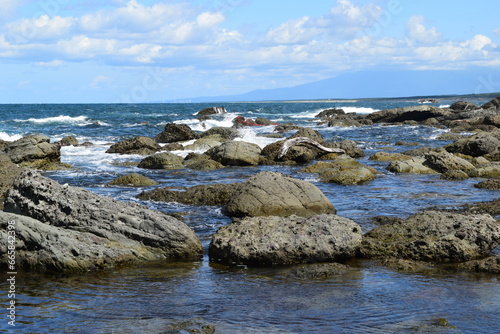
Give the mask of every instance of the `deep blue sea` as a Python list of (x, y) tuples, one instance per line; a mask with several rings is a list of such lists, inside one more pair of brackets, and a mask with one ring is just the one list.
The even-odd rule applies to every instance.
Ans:
[[(263, 170), (272, 170), (314, 183), (328, 196), (340, 215), (357, 221), (366, 232), (373, 228), (371, 217), (382, 215), (406, 217), (422, 209), (439, 205), (455, 207), (466, 203), (491, 200), (499, 196), (496, 192), (472, 187), (482, 180), (446, 181), (435, 175), (396, 175), (386, 171), (387, 163), (369, 161), (367, 157), (379, 151), (403, 152), (416, 146), (395, 146), (396, 141), (412, 142), (424, 146), (442, 146), (451, 142), (436, 139), (448, 130), (422, 126), (379, 125), (354, 128), (327, 127), (318, 124), (315, 115), (328, 108), (342, 108), (347, 112), (368, 113), (384, 109), (414, 105), (415, 101), (349, 101), (198, 104), (78, 104), (0, 105), (0, 139), (12, 141), (30, 134), (44, 134), (57, 141), (66, 136), (74, 136), (81, 142), (92, 142), (93, 146), (63, 147), (61, 161), (75, 166), (70, 170), (43, 173), (59, 182), (81, 187), (119, 200), (139, 202), (161, 211), (181, 214), (187, 224), (193, 228), (207, 250), (212, 233), (231, 221), (221, 213), (221, 207), (190, 206), (173, 203), (156, 203), (139, 201), (134, 197), (142, 191), (154, 188), (109, 187), (106, 183), (121, 175), (138, 172), (161, 183), (158, 187), (240, 182)], [(70, 277), (24, 273), (18, 275), (18, 318), (16, 329), (18, 333), (166, 333), (170, 325), (194, 318), (215, 325), (216, 333), (500, 333), (500, 288), (498, 276), (431, 271), (412, 273), (395, 271), (369, 261), (352, 261), (350, 273), (341, 277), (309, 281), (288, 279), (283, 268), (231, 268), (210, 264), (206, 255), (202, 262), (157, 264)], [(293, 123), (318, 130), (327, 141), (355, 140), (367, 156), (358, 160), (382, 172), (375, 180), (364, 185), (348, 186), (320, 183), (315, 174), (299, 173), (300, 167), (281, 166), (233, 167), (213, 171), (177, 170), (146, 170), (121, 163), (141, 161), (142, 156), (105, 154), (111, 144), (136, 136), (156, 136), (168, 122), (183, 123), (200, 132), (215, 126), (230, 126), (238, 114), (247, 118), (263, 117), (278, 123)], [(273, 132), (274, 126), (243, 129), (238, 140), (253, 142), (263, 147), (277, 140), (257, 135)], [(223, 106), (229, 111), (201, 124), (194, 114), (213, 105)], [(4, 316), (0, 323), (0, 332), (12, 331)], [(190, 151), (182, 150), (173, 152), (185, 157)], [(449, 100), (436, 105), (448, 105), (455, 101)], [(443, 327), (442, 317), (450, 323)]]

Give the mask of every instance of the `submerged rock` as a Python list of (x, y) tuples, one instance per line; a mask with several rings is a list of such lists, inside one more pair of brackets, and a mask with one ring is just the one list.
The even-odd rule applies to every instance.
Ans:
[(176, 169), (183, 168), (183, 160), (181, 157), (169, 152), (164, 152), (149, 156), (140, 161), (138, 168), (155, 169)]
[(117, 178), (108, 183), (108, 185), (116, 185), (129, 186), (140, 187), (158, 185), (158, 182), (155, 181), (142, 175), (135, 173), (131, 173), (133, 174), (128, 174)]
[(280, 173), (267, 171), (257, 174), (243, 182), (238, 188), (227, 205), (226, 212), (231, 216), (243, 217), (244, 216), (287, 216), (291, 215), (308, 216), (324, 213), (335, 213), (336, 211), (331, 203), (321, 190), (311, 183), (285, 176)]
[(463, 214), (433, 211), (425, 211), (414, 215), (401, 222), (381, 226), (374, 229), (364, 235), (361, 250), (363, 256), (371, 258), (388, 258), (392, 257), (426, 261), (449, 262), (456, 262), (465, 261), (489, 254), (500, 242), (500, 224), (489, 215)]
[[(62, 267), (74, 268), (75, 270), (90, 269), (102, 262), (104, 266), (111, 266), (118, 263), (135, 262), (143, 260), (164, 259), (190, 259), (199, 257), (202, 250), (200, 242), (194, 233), (187, 225), (173, 217), (158, 211), (151, 210), (142, 205), (117, 201), (111, 198), (98, 195), (84, 189), (60, 184), (31, 170), (26, 170), (16, 179), (5, 200), (5, 211), (30, 217), (41, 222), (40, 224), (30, 223), (36, 234), (26, 237), (26, 241), (32, 239), (37, 243), (26, 245), (29, 251), (34, 252), (43, 247), (45, 233), (52, 233), (56, 239), (59, 232), (66, 238), (74, 237), (76, 250), (66, 246), (72, 241), (59, 245), (54, 241), (53, 247), (59, 247), (56, 253), (62, 256), (48, 261), (53, 261)], [(64, 256), (67, 252), (73, 252), (75, 256), (79, 254), (89, 254), (80, 263), (70, 264)], [(114, 249), (111, 253), (117, 256), (107, 259), (98, 248), (94, 249), (95, 244)], [(82, 251), (85, 247), (93, 251)], [(82, 242), (87, 245), (78, 246)]]
[(500, 178), (495, 178), (497, 179), (492, 179), (480, 182), (474, 185), (474, 187), (482, 189), (495, 190), (500, 190)]
[(362, 231), (358, 224), (349, 219), (333, 215), (320, 215), (307, 218), (295, 216), (285, 217), (258, 217), (246, 218), (221, 228), (213, 235), (209, 250), (209, 255), (212, 261), (229, 264), (266, 265), (278, 265), (334, 261), (354, 257), (361, 243)]

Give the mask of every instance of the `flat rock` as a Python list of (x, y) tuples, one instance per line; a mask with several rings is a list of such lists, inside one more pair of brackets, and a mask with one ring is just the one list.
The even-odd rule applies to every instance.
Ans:
[(149, 186), (153, 186), (158, 184), (158, 182), (137, 173), (133, 173), (125, 175), (124, 175), (117, 178), (108, 183), (108, 185), (115, 186), (115, 185), (128, 186), (140, 187)]
[(255, 175), (248, 179), (240, 185), (227, 205), (226, 212), (231, 216), (243, 217), (244, 216), (287, 216), (291, 215), (308, 216), (324, 213), (334, 213), (336, 212), (332, 204), (319, 188), (309, 182), (295, 179), (276, 172), (265, 171)]
[(178, 169), (183, 168), (183, 160), (181, 157), (169, 152), (161, 152), (163, 153), (158, 153), (147, 157), (140, 161), (138, 168), (155, 169)]
[(161, 146), (157, 143), (151, 138), (142, 136), (139, 136), (129, 139), (114, 144), (105, 152), (107, 153), (130, 154), (149, 155), (161, 150)]
[(230, 264), (242, 264), (263, 266), (270, 265), (279, 265), (305, 263), (328, 262), (354, 257), (361, 243), (362, 235), (361, 227), (353, 221), (336, 215), (319, 215), (306, 218), (297, 216), (283, 217), (249, 217), (220, 228), (213, 236), (209, 250), (209, 255), (212, 261)]
[(118, 247), (131, 247), (136, 249), (138, 258), (191, 258), (198, 257), (201, 253), (201, 245), (195, 234), (187, 225), (173, 217), (158, 211), (150, 210), (145, 206), (134, 203), (126, 203), (107, 197), (98, 195), (84, 189), (60, 184), (31, 170), (26, 170), (21, 173), (9, 191), (5, 203), (5, 211), (30, 217), (45, 224), (68, 230), (89, 233), (104, 239)]
[(448, 262), (455, 262), (466, 261), (489, 254), (500, 242), (500, 224), (489, 215), (469, 214), (463, 214), (434, 211), (425, 211), (414, 215), (403, 221), (397, 223), (384, 225), (376, 228), (364, 235), (361, 250), (363, 256), (371, 258), (399, 258), (425, 261)]
[(225, 166), (245, 166), (258, 165), (260, 160), (261, 148), (256, 144), (239, 141), (228, 141), (215, 148), (211, 152), (211, 158), (215, 161), (219, 162)]
[(67, 164), (61, 163), (60, 158), (60, 145), (50, 143), (49, 137), (40, 135), (29, 135), (13, 142), (9, 143), (4, 150), (8, 157), (15, 163), (23, 167), (46, 170), (53, 170), (70, 168), (71, 166)]

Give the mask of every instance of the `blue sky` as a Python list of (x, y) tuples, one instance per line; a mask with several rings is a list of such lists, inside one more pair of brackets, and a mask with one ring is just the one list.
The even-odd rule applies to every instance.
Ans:
[(353, 71), (390, 70), (414, 71), (431, 70), (479, 71), (489, 73), (489, 89), (500, 88), (500, 22), (497, 18), (500, 2), (491, 0), (309, 0), (190, 0), (111, 0), (107, 1), (89, 0), (0, 0), (0, 103), (138, 102), (169, 100), (182, 101), (191, 97), (239, 94), (253, 90), (293, 86), (336, 76)]

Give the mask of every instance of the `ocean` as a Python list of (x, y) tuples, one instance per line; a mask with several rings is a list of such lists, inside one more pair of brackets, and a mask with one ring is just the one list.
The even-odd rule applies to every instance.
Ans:
[[(437, 175), (392, 174), (386, 170), (388, 163), (367, 160), (378, 151), (402, 152), (415, 146), (395, 145), (398, 141), (436, 147), (452, 142), (436, 139), (449, 130), (423, 126), (381, 125), (357, 127), (329, 127), (319, 124), (314, 116), (327, 108), (342, 108), (346, 112), (369, 113), (379, 110), (415, 105), (415, 101), (361, 100), (353, 101), (253, 102), (239, 103), (74, 104), (0, 105), (0, 139), (12, 141), (30, 134), (48, 135), (52, 142), (74, 135), (80, 142), (92, 142), (92, 146), (62, 147), (61, 161), (73, 165), (73, 169), (42, 173), (61, 183), (79, 187), (123, 201), (139, 202), (157, 210), (181, 215), (186, 223), (195, 230), (205, 249), (204, 260), (193, 263), (153, 264), (68, 277), (55, 274), (44, 275), (25, 272), (17, 276), (18, 295), (17, 330), (26, 333), (169, 333), (171, 326), (190, 320), (213, 324), (217, 333), (488, 333), (498, 332), (500, 314), (500, 286), (496, 275), (454, 273), (432, 270), (421, 272), (399, 272), (366, 260), (352, 261), (350, 274), (339, 277), (308, 281), (289, 279), (281, 268), (226, 267), (210, 263), (206, 253), (211, 236), (220, 227), (231, 222), (218, 207), (140, 201), (134, 196), (153, 187), (140, 188), (108, 186), (109, 181), (134, 171), (160, 182), (159, 187), (240, 182), (263, 170), (277, 171), (313, 183), (321, 189), (334, 205), (338, 215), (357, 221), (365, 233), (373, 228), (372, 218), (381, 215), (405, 218), (419, 210), (435, 206), (456, 207), (467, 203), (491, 200), (499, 196), (495, 192), (472, 187), (482, 179), (458, 181), (441, 180)], [(316, 175), (298, 172), (304, 166), (229, 167), (213, 171), (179, 170), (145, 170), (126, 163), (140, 161), (143, 156), (109, 154), (105, 153), (111, 144), (137, 136), (156, 136), (169, 123), (187, 124), (195, 131), (203, 131), (215, 126), (231, 126), (236, 115), (248, 118), (263, 117), (277, 123), (292, 123), (318, 130), (327, 141), (355, 140), (367, 156), (358, 160), (382, 172), (375, 180), (362, 185), (345, 186), (320, 182)], [(255, 143), (262, 148), (277, 140), (259, 135), (273, 132), (274, 126), (242, 128), (239, 140)], [(213, 116), (211, 120), (200, 122), (195, 115), (199, 110), (216, 105), (225, 107), (228, 113)], [(1, 332), (10, 332), (5, 319), (0, 324)], [(180, 150), (172, 152), (184, 157), (191, 151)], [(449, 100), (434, 105), (446, 106), (455, 101)]]

